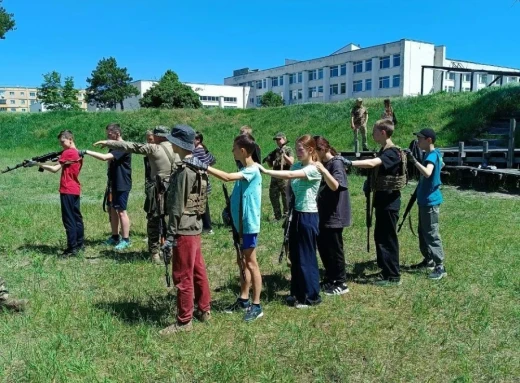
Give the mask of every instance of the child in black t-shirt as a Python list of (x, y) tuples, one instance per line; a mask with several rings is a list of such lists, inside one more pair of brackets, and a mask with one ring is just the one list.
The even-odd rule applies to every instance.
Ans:
[(399, 246), (396, 229), (401, 201), (399, 188), (395, 186), (396, 178), (402, 175), (402, 157), (401, 152), (393, 143), (391, 139), (394, 129), (393, 121), (387, 120), (378, 120), (373, 127), (373, 139), (382, 147), (376, 158), (351, 162), (346, 159), (347, 165), (363, 168), (372, 169), (372, 183), (374, 187), (374, 205), (376, 220), (374, 234), (378, 266), (382, 269), (380, 277), (374, 284), (382, 286), (400, 285)]

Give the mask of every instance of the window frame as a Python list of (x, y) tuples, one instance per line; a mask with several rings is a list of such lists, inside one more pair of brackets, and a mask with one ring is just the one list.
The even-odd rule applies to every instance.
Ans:
[[(379, 77), (379, 89), (389, 89), (390, 87), (390, 76), (383, 76)], [(385, 83), (386, 80), (388, 82), (388, 86), (383, 86)]]
[(363, 61), (357, 61), (353, 62), (353, 73), (362, 73), (363, 71)]
[[(363, 80), (354, 80), (353, 83), (353, 93), (363, 92)], [(356, 86), (359, 86), (358, 90), (357, 88), (356, 90)]]
[[(389, 69), (390, 67), (390, 56), (384, 56), (379, 58), (380, 68), (378, 69)], [(385, 67), (385, 63), (389, 63), (386, 65)]]

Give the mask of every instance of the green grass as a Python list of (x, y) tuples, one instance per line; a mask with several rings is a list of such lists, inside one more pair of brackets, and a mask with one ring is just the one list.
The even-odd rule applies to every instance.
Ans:
[[(175, 319), (174, 292), (168, 293), (164, 284), (164, 268), (148, 264), (146, 251), (142, 160), (134, 155), (134, 188), (130, 195), (129, 210), (133, 248), (118, 255), (100, 243), (110, 234), (107, 216), (100, 210), (106, 175), (105, 164), (87, 157), (81, 176), (83, 187), (82, 206), (88, 243), (86, 253), (78, 259), (61, 260), (55, 256), (65, 245), (65, 234), (61, 223), (58, 190), (59, 175), (42, 174), (31, 168), (0, 175), (0, 275), (6, 279), (13, 296), (30, 299), (30, 307), (24, 315), (0, 313), (0, 381), (11, 382), (211, 381), (356, 382), (515, 382), (520, 375), (520, 276), (519, 197), (462, 191), (444, 187), (445, 204), (441, 208), (441, 231), (446, 252), (448, 279), (431, 283), (424, 274), (404, 274), (402, 287), (383, 289), (365, 284), (355, 275), (375, 273), (374, 253), (366, 253), (362, 177), (349, 176), (354, 225), (344, 231), (351, 292), (341, 297), (325, 297), (322, 305), (303, 312), (284, 306), (283, 298), (288, 292), (288, 267), (277, 263), (282, 237), (281, 225), (270, 222), (272, 212), (268, 199), (268, 178), (264, 176), (262, 220), (258, 257), (264, 278), (264, 318), (250, 324), (243, 323), (240, 316), (223, 314), (218, 310), (234, 299), (239, 280), (230, 233), (220, 225), (220, 213), (224, 203), (219, 182), (215, 181), (210, 203), (216, 234), (203, 237), (203, 250), (212, 291), (214, 315), (210, 324), (195, 323), (195, 331), (164, 340), (157, 333)], [(219, 167), (232, 172), (231, 140), (239, 125), (250, 122), (266, 152), (273, 146), (269, 136), (279, 130), (287, 130), (291, 140), (303, 132), (322, 133), (330, 137), (336, 146), (351, 145), (351, 135), (342, 132), (349, 103), (334, 105), (314, 105), (254, 111), (141, 111), (136, 113), (46, 114), (0, 118), (4, 140), (0, 144), (0, 169), (32, 155), (56, 149), (55, 136), (60, 129), (71, 127), (83, 147), (103, 137), (103, 126), (113, 119), (140, 130), (158, 123), (189, 122), (206, 132), (208, 146), (216, 155)], [(457, 100), (471, 106), (472, 95), (441, 95), (396, 101), (403, 134), (411, 132), (415, 123), (405, 123), (405, 105), (435, 104), (435, 100)], [(420, 261), (417, 240), (405, 226), (400, 236), (401, 265)], [(415, 185), (409, 185), (402, 195), (405, 204)], [(437, 116), (448, 114), (449, 106)]]

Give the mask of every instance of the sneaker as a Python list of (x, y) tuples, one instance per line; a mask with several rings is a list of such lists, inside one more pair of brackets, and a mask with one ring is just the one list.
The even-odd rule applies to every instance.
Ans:
[(158, 332), (162, 336), (167, 336), (175, 334), (181, 332), (188, 332), (193, 330), (193, 325), (191, 320), (189, 323), (183, 324), (176, 323)]
[(260, 305), (252, 304), (248, 307), (244, 317), (244, 321), (249, 322), (253, 321), (264, 316), (263, 311)]
[(447, 277), (447, 273), (444, 266), (441, 263), (440, 265), (436, 265), (433, 272), (427, 277), (430, 279), (435, 280), (439, 280), (443, 278), (443, 277)]
[(324, 291), (329, 289), (333, 287), (334, 285), (334, 284), (330, 282), (325, 282), (325, 281), (320, 284), (321, 290), (325, 290)]
[(27, 304), (28, 304), (28, 300), (24, 300), (14, 299), (9, 298), (5, 300), (0, 300), (0, 311), (4, 310), (11, 311), (20, 312), (24, 311)]
[(428, 260), (424, 259), (421, 262), (410, 266), (409, 269), (409, 270), (418, 271), (426, 271), (424, 270), (432, 271), (434, 270), (435, 264), (433, 261), (434, 260)]
[(204, 312), (198, 309), (194, 311), (193, 316), (200, 322), (208, 322), (211, 318), (211, 311), (206, 311)]
[(387, 287), (398, 286), (402, 284), (401, 280), (399, 279), (388, 279), (382, 278), (373, 282), (374, 285), (382, 287)]
[(158, 265), (164, 264), (163, 263), (162, 259), (159, 253), (153, 253), (150, 258), (152, 263)]
[(130, 241), (121, 240), (115, 247), (114, 249), (117, 251), (123, 250), (131, 247), (131, 245)]
[(78, 255), (78, 249), (74, 248), (68, 248), (63, 251), (63, 252), (60, 256), (63, 258), (74, 257)]
[(211, 229), (207, 230), (209, 229), (204, 229), (202, 232), (203, 234), (212, 235), (214, 234), (214, 231)]
[(305, 303), (301, 303), (296, 301), (294, 305), (295, 308), (298, 309), (306, 309), (312, 307), (309, 304)]
[(121, 241), (118, 239), (116, 240), (115, 238), (111, 236), (105, 241), (105, 245), (110, 246), (115, 246)]
[(245, 302), (240, 300), (241, 299), (237, 299), (233, 304), (225, 308), (224, 311), (225, 312), (229, 314), (239, 311), (245, 311), (249, 308), (251, 304), (250, 304), (249, 300)]
[(349, 290), (346, 284), (342, 283), (338, 285), (331, 285), (328, 289), (324, 289), (324, 293), (329, 296), (336, 295), (342, 295), (349, 292)]

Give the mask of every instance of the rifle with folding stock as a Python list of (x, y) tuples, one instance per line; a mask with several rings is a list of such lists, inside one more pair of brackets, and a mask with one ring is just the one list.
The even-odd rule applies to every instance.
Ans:
[[(8, 167), (0, 172), (3, 174), (15, 170), (22, 167), (28, 167), (33, 166), (34, 162), (40, 163), (51, 162), (56, 162), (63, 151), (53, 152), (49, 153), (39, 156), (33, 157), (29, 160), (24, 160), (20, 163), (12, 167)], [(38, 171), (42, 172), (45, 171), (41, 168), (39, 168)]]
[(226, 204), (225, 211), (230, 220), (232, 231), (233, 244), (236, 252), (237, 259), (242, 277), (245, 281), (244, 259), (243, 254), (241, 250), (241, 238), (240, 234), (236, 228), (233, 219), (231, 212), (231, 204), (229, 194), (227, 188), (225, 184), (222, 185)]

